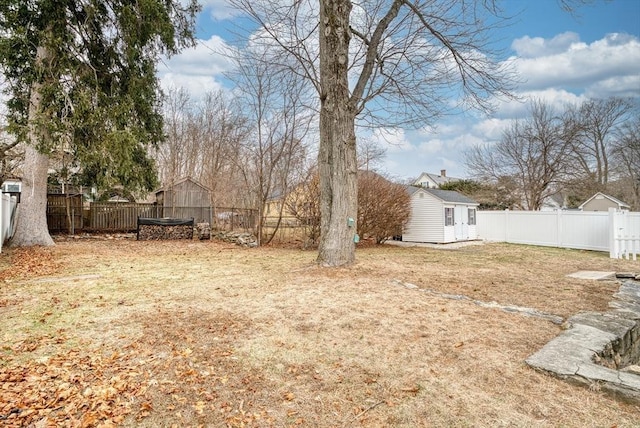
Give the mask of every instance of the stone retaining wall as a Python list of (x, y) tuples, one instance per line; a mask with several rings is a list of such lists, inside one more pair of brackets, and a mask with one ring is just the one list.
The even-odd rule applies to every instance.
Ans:
[(640, 358), (640, 281), (628, 280), (621, 285), (619, 291), (614, 295), (616, 299), (610, 303), (611, 310), (605, 313), (590, 312), (577, 314), (566, 321), (567, 329), (526, 360), (531, 367), (547, 372), (566, 380), (591, 387), (595, 386), (618, 396), (635, 402), (640, 401), (640, 374), (638, 365)]
[(253, 234), (246, 232), (236, 232), (218, 231), (213, 234), (212, 238), (242, 246), (247, 247), (253, 248), (258, 246), (257, 238)]

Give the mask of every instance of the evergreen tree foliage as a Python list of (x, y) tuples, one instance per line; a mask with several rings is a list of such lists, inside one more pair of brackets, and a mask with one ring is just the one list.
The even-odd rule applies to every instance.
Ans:
[[(9, 129), (19, 140), (36, 146), (39, 152), (48, 155), (57, 150), (69, 151), (82, 171), (85, 183), (106, 187), (118, 183), (132, 190), (149, 189), (156, 184), (155, 166), (147, 155), (147, 146), (156, 144), (163, 138), (159, 88), (156, 73), (156, 65), (161, 55), (172, 55), (193, 43), (193, 29), (198, 6), (195, 0), (185, 4), (177, 0), (0, 0), (0, 69), (5, 79), (4, 93), (8, 97)], [(36, 117), (29, 112), (30, 97), (33, 90), (39, 91), (40, 105)], [(29, 133), (29, 128), (36, 125), (37, 142)], [(38, 49), (46, 53), (38, 58)]]

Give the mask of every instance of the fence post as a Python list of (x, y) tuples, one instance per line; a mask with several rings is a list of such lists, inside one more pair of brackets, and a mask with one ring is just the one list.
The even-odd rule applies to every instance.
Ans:
[(616, 239), (617, 229), (617, 222), (616, 209), (611, 207), (608, 209), (609, 219), (609, 240), (610, 258), (618, 258), (618, 240)]
[(563, 213), (561, 209), (558, 209), (557, 212), (556, 221), (557, 243), (557, 247), (563, 248), (562, 247), (562, 243), (563, 241), (562, 236), (563, 232), (562, 223), (563, 219), (562, 218)]
[(5, 224), (7, 220), (4, 216), (3, 213), (4, 195), (3, 193), (0, 193), (0, 252), (2, 252), (2, 248), (4, 243), (5, 233)]
[(505, 238), (505, 242), (509, 243), (509, 228), (510, 230), (509, 223), (509, 208), (505, 209), (505, 223), (504, 221), (505, 227), (505, 232), (504, 234)]

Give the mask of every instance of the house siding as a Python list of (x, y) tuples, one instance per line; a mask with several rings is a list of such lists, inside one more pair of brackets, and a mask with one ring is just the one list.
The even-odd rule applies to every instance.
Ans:
[(606, 198), (600, 199), (594, 199), (584, 204), (582, 210), (585, 211), (602, 211), (607, 212), (609, 208), (619, 208), (619, 205), (612, 201)]
[(442, 201), (423, 191), (419, 190), (411, 196), (411, 214), (410, 219), (403, 233), (403, 241), (414, 242), (443, 242), (444, 237), (444, 206)]
[(155, 192), (157, 204), (163, 207), (162, 217), (189, 218), (193, 217), (196, 222), (212, 222), (212, 214), (210, 194), (208, 189), (188, 177)]
[[(468, 209), (476, 209), (476, 223), (477, 221), (477, 208), (478, 204), (460, 194), (438, 190), (424, 189), (416, 189), (411, 195), (411, 216), (403, 231), (402, 240), (408, 242), (439, 243), (448, 243), (460, 241), (477, 239), (477, 225), (469, 225)], [(452, 209), (454, 213), (454, 224), (447, 226), (445, 211), (446, 207)]]

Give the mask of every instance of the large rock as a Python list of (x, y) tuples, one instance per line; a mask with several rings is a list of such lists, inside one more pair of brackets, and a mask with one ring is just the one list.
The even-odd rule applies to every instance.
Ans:
[(196, 226), (197, 231), (199, 240), (208, 240), (210, 239), (211, 229), (210, 225), (207, 221), (203, 223), (197, 223)]

